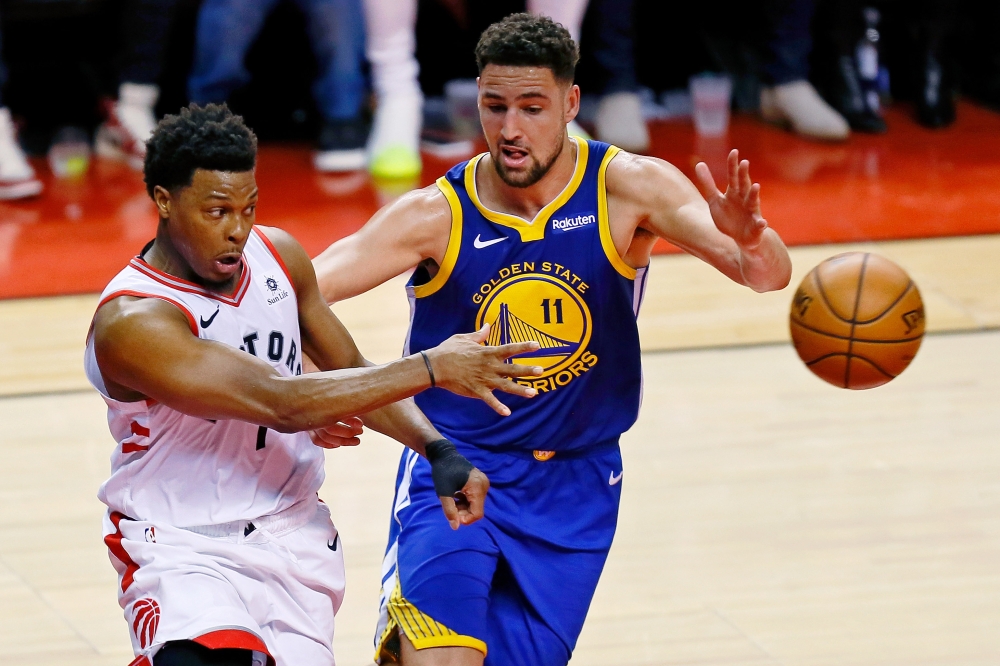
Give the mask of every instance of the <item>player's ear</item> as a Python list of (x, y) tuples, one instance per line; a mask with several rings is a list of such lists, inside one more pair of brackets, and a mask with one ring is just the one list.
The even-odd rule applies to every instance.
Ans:
[(565, 122), (569, 122), (575, 119), (579, 112), (581, 95), (579, 86), (574, 83), (567, 87), (565, 102)]
[(161, 219), (165, 219), (169, 218), (170, 208), (172, 201), (171, 193), (165, 188), (159, 185), (154, 187), (153, 194), (153, 199), (157, 209), (158, 215)]

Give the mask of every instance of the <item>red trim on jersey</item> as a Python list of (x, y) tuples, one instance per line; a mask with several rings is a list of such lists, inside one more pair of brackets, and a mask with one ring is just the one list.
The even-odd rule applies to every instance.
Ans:
[(129, 266), (157, 282), (172, 289), (205, 297), (238, 307), (246, 293), (250, 282), (250, 268), (245, 258), (241, 259), (242, 265), (241, 273), (232, 295), (228, 296), (211, 291), (201, 286), (169, 274), (154, 267), (138, 256), (130, 261)]
[(232, 648), (250, 650), (261, 652), (268, 656), (268, 666), (274, 666), (275, 662), (264, 643), (258, 636), (245, 630), (235, 629), (223, 629), (210, 632), (191, 639), (195, 642), (207, 648), (212, 649)]
[(131, 421), (130, 427), (132, 434), (145, 437), (150, 437), (150, 432), (149, 428), (142, 426), (135, 421)]
[(255, 226), (252, 230), (265, 245), (281, 268), (293, 289), (295, 289), (295, 283), (287, 267), (280, 254), (266, 235)]
[(138, 656), (127, 666), (153, 666), (152, 663), (147, 656), (143, 655)]
[(147, 445), (140, 445), (135, 443), (129, 442), (123, 442), (122, 445), (122, 454), (128, 454), (136, 452), (148, 451), (150, 447)]
[(124, 296), (128, 296), (140, 298), (153, 298), (165, 301), (173, 305), (182, 311), (186, 316), (192, 333), (195, 337), (199, 337), (199, 331), (197, 323), (193, 314), (181, 303), (163, 295), (154, 294), (132, 290), (120, 290), (110, 294), (98, 304), (97, 309), (113, 299)]
[(123, 537), (120, 526), (121, 520), (132, 520), (120, 512), (112, 512), (110, 518), (116, 530), (115, 533), (105, 536), (104, 541), (112, 555), (126, 566), (121, 582), (122, 591), (124, 594), (134, 581), (134, 574), (140, 566), (134, 562), (122, 544)]

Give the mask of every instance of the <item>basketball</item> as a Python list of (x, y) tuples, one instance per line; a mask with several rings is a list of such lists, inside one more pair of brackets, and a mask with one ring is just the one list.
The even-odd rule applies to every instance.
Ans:
[(839, 388), (866, 389), (883, 385), (902, 373), (914, 358), (921, 344), (925, 328), (924, 306), (917, 286), (902, 268), (885, 258), (872, 253), (852, 252), (830, 257), (811, 270), (798, 287), (791, 306), (790, 325), (792, 340), (799, 357), (815, 375)]

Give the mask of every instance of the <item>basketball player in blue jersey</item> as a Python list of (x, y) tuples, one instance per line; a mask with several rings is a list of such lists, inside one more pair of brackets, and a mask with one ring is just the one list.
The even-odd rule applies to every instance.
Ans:
[(558, 666), (569, 661), (614, 536), (623, 474), (618, 439), (637, 418), (641, 389), (640, 350), (635, 318), (641, 301), (651, 249), (660, 236), (756, 291), (780, 290), (789, 282), (791, 265), (783, 243), (760, 214), (759, 185), (751, 183), (748, 163), (731, 152), (726, 194), (717, 189), (705, 164), (695, 167), (700, 191), (680, 171), (662, 160), (628, 154), (604, 143), (568, 138), (565, 126), (579, 111), (579, 89), (572, 83), (578, 50), (565, 29), (546, 18), (518, 13), (486, 29), (477, 47), (480, 117), (490, 151), (453, 168), (433, 186), (410, 194), (381, 210), (361, 231), (335, 244), (314, 261), (327, 302), (349, 298), (415, 267), (408, 286), (413, 311), (406, 354), (437, 344), (449, 336), (491, 324), (490, 344), (534, 339), (540, 348), (514, 360), (543, 366), (542, 376), (514, 380), (539, 391), (533, 400), (501, 395), (512, 415), (504, 420), (483, 404), (435, 389), (417, 395), (417, 403), (440, 431), (492, 480), (483, 521), (454, 532), (442, 518), (427, 461), (407, 451), (401, 458), (383, 572), (383, 596), (375, 646), (380, 664), (400, 661), (407, 666)]

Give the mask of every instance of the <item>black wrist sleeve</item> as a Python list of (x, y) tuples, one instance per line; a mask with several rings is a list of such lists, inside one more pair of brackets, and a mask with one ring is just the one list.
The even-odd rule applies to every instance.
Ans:
[(457, 451), (453, 443), (445, 439), (440, 439), (425, 445), (426, 456), (431, 465), (432, 477), (436, 494), (440, 497), (451, 497), (465, 486), (474, 467), (466, 458)]

